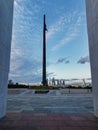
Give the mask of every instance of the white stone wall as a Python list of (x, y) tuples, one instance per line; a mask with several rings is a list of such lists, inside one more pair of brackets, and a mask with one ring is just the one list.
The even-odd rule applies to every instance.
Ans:
[(90, 59), (91, 65), (91, 72), (92, 76), (93, 90), (94, 107), (94, 112), (95, 116), (97, 116), (98, 118), (98, 0), (86, 0), (86, 5), (87, 21), (88, 36), (89, 44)]
[(7, 96), (7, 89), (8, 75), (9, 71), (10, 55), (11, 42), (12, 30), (12, 20), (13, 16), (12, 18), (13, 14), (13, 0), (0, 0), (0, 118), (4, 116), (5, 116), (6, 112)]

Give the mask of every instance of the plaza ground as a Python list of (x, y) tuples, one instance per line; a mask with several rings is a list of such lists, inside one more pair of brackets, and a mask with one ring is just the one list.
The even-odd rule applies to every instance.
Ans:
[(7, 108), (7, 112), (24, 112), (41, 113), (60, 113), (64, 114), (73, 113), (73, 114), (78, 113), (93, 113), (93, 106), (92, 93), (90, 91), (82, 89), (70, 89), (70, 95), (69, 93), (69, 89), (54, 90), (50, 90), (49, 93), (45, 94), (35, 94), (35, 90), (25, 89), (19, 89), (13, 90), (13, 89), (8, 91), (8, 97)]
[(98, 118), (95, 117), (93, 113), (93, 100), (91, 91), (86, 90), (82, 89), (71, 89), (69, 95), (69, 89), (51, 90), (46, 94), (35, 94), (35, 90), (25, 89), (10, 89), (8, 92), (7, 111), (6, 117), (0, 120), (0, 130), (48, 130), (98, 130)]

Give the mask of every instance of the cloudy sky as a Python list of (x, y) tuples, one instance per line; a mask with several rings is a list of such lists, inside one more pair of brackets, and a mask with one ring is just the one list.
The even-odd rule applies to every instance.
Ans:
[(14, 6), (13, 29), (12, 42), (11, 53), (11, 57), (10, 70), (9, 79), (11, 79), (15, 82), (28, 83), (34, 83), (41, 82), (42, 80), (42, 61), (43, 29), (43, 16), (45, 13), (46, 17), (46, 22), (47, 28), (48, 30), (46, 34), (47, 40), (47, 78), (51, 78), (54, 77), (60, 79), (71, 79), (75, 78), (84, 79), (89, 78), (91, 77), (90, 70), (89, 55), (88, 42), (87, 34), (86, 21), (85, 4), (85, 0), (30, 0), (15, 0), (14, 2)]

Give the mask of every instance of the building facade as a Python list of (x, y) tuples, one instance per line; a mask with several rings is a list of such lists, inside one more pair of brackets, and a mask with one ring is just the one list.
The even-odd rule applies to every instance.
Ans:
[(7, 96), (7, 91), (8, 75), (9, 71), (10, 57), (11, 44), (12, 28), (13, 11), (13, 0), (0, 0), (0, 118), (4, 116), (5, 116), (6, 112)]
[(89, 47), (90, 56), (91, 70), (92, 80), (93, 88), (93, 96), (94, 108), (94, 112), (95, 116), (97, 116), (98, 118), (98, 0), (86, 0), (86, 6), (87, 22), (88, 35)]

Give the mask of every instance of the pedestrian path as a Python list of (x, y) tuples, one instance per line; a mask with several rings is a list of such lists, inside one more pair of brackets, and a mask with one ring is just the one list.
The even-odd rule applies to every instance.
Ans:
[(19, 89), (17, 90), (9, 90), (8, 93), (7, 112), (6, 116), (4, 118), (0, 119), (0, 130), (98, 130), (98, 118), (95, 117), (93, 113), (93, 104), (92, 95), (90, 92), (84, 91), (77, 91), (71, 90), (71, 92), (72, 93), (68, 94), (68, 91), (62, 90), (52, 90), (48, 92), (50, 93), (44, 94), (36, 94), (35, 95), (34, 90), (23, 89)]
[(65, 114), (86, 113), (93, 113), (93, 107), (92, 94), (90, 93), (79, 94), (74, 92), (74, 94), (72, 94), (64, 93), (64, 89), (62, 95), (62, 90), (51, 90), (49, 93), (45, 94), (36, 94), (35, 95), (34, 90), (30, 90), (26, 89), (27, 90), (16, 90), (16, 93), (15, 90), (9, 91), (8, 97), (7, 108), (7, 112), (24, 112), (41, 113), (58, 113)]
[(53, 114), (55, 113), (47, 114), (41, 114), (25, 113), (27, 112), (22, 113), (18, 113), (8, 112), (5, 118), (1, 119), (0, 122), (0, 130), (98, 130), (98, 118), (94, 117), (94, 115), (90, 114), (66, 114)]

